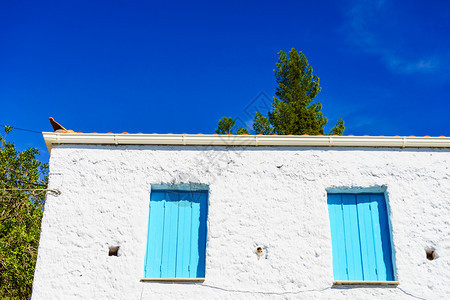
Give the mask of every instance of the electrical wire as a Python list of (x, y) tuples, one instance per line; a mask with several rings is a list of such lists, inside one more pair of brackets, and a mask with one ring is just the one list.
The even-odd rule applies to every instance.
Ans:
[[(220, 290), (225, 292), (238, 293), (244, 293), (270, 295), (293, 295), (308, 292), (322, 292), (329, 289), (332, 289), (332, 287), (328, 287), (321, 289), (300, 290), (296, 291), (275, 292), (271, 292), (244, 290), (229, 289), (225, 288), (201, 283), (194, 284), (197, 285), (213, 289)], [(405, 295), (418, 299), (422, 300), (426, 300), (427, 299), (417, 296), (416, 296), (408, 292), (407, 292), (399, 287), (396, 288), (405, 294)], [(143, 290), (142, 288), (141, 295), (141, 299)]]
[(18, 130), (30, 132), (34, 133), (38, 133), (40, 134), (43, 132), (27, 129), (19, 128), (11, 126), (5, 125), (0, 125), (2, 127), (12, 127), (12, 130)]
[(396, 288), (398, 289), (404, 293), (405, 294), (411, 297), (422, 300), (426, 300), (427, 299), (417, 296), (416, 296), (408, 292), (407, 292), (401, 288), (399, 287)]
[(298, 294), (306, 292), (321, 292), (326, 290), (331, 289), (331, 287), (327, 287), (322, 289), (300, 290), (296, 291), (276, 292), (264, 292), (245, 290), (238, 290), (228, 289), (210, 285), (202, 284), (197, 284), (199, 285), (210, 288), (224, 291), (228, 292), (241, 293), (262, 294), (267, 295), (289, 295)]

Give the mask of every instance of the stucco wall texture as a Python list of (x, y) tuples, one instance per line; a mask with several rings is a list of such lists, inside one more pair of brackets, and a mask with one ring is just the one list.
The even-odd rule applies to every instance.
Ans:
[[(370, 299), (449, 299), (450, 293), (450, 149), (330, 148), (282, 147), (128, 146), (61, 145), (53, 147), (51, 155), (49, 189), (59, 189), (60, 195), (48, 195), (44, 215), (32, 299), (300, 299)], [(209, 185), (209, 201), (207, 229), (206, 280), (202, 283), (170, 283), (142, 282), (146, 244), (151, 184), (201, 183)], [(394, 252), (395, 273), (400, 286), (367, 286), (345, 287), (333, 286), (331, 235), (327, 203), (327, 189), (386, 189)], [(120, 246), (118, 256), (108, 256), (109, 246)], [(436, 258), (432, 261), (426, 259), (427, 248), (435, 249)], [(258, 246), (264, 247), (264, 254), (259, 260), (255, 252)]]

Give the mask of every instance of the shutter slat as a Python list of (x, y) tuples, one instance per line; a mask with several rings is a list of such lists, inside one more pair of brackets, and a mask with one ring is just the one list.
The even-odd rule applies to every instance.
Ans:
[(328, 204), (330, 220), (332, 247), (333, 271), (335, 281), (336, 280), (348, 280), (346, 256), (345, 250), (344, 227), (343, 221), (342, 200), (341, 195), (333, 194), (328, 194)]
[(207, 227), (206, 226), (207, 222), (208, 204), (207, 199), (208, 195), (207, 192), (200, 192), (198, 193), (200, 204), (200, 214), (199, 237), (198, 246), (199, 258), (196, 277), (201, 278), (205, 278), (206, 248)]
[(176, 276), (175, 271), (176, 267), (177, 247), (177, 238), (178, 216), (178, 193), (167, 192), (167, 198), (165, 212), (163, 239), (162, 256), (162, 268), (161, 277), (166, 278), (175, 278)]
[(378, 280), (385, 281), (390, 281), (394, 280), (393, 276), (391, 242), (389, 225), (388, 224), (387, 211), (385, 199), (383, 194), (376, 194), (374, 195), (370, 195), (372, 202), (373, 218), (375, 241), (375, 250), (377, 258), (377, 266)]
[(149, 216), (148, 231), (147, 248), (147, 252), (145, 266), (145, 272), (144, 276), (148, 278), (156, 278), (161, 276), (160, 270), (161, 266), (162, 247), (163, 231), (164, 201), (164, 193), (152, 192), (151, 196)]
[(363, 280), (362, 267), (361, 252), (359, 236), (359, 231), (357, 213), (356, 200), (356, 196), (351, 194), (343, 194), (342, 197), (343, 204), (344, 224), (344, 228), (345, 242), (347, 258), (349, 276), (349, 280)]
[(370, 196), (366, 194), (357, 195), (358, 223), (359, 223), (362, 257), (363, 269), (364, 281), (374, 281), (378, 280), (375, 270), (376, 270), (376, 257), (374, 251), (374, 241), (372, 226), (372, 219), (370, 207), (371, 205)]
[(181, 193), (180, 191), (179, 215), (178, 226), (178, 249), (177, 253), (176, 274), (177, 278), (190, 278), (189, 269), (190, 256), (191, 240), (191, 202), (191, 198), (190, 193), (185, 192)]
[(193, 198), (191, 204), (192, 204), (191, 227), (191, 240), (192, 240), (190, 252), (190, 263), (191, 271), (190, 277), (197, 277), (197, 272), (199, 260), (199, 239), (200, 217), (200, 202), (197, 196)]

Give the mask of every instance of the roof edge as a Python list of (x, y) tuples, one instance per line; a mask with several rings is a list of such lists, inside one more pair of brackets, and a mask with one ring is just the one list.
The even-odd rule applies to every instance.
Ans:
[(199, 134), (195, 135), (191, 134), (95, 134), (43, 132), (43, 136), (47, 147), (50, 153), (53, 145), (66, 144), (89, 144), (112, 145), (175, 145), (186, 146), (190, 145), (199, 146), (241, 146), (246, 147), (269, 146), (293, 146), (300, 147), (304, 146), (317, 147), (377, 147), (418, 148), (450, 148), (450, 137), (437, 137), (375, 136), (335, 136), (281, 135), (213, 135)]

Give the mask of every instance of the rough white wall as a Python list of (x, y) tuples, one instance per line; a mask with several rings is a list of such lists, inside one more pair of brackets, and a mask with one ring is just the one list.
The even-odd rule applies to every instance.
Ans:
[[(306, 148), (254, 148), (139, 146), (97, 146), (63, 145), (52, 148), (49, 187), (61, 190), (61, 196), (47, 196), (33, 290), (33, 300), (46, 299), (231, 299), (249, 298), (270, 299), (332, 299), (355, 298), (414, 299), (408, 294), (427, 299), (449, 298), (450, 292), (450, 150), (423, 149)], [(395, 256), (396, 274), (401, 284), (397, 287), (333, 287), (332, 254), (326, 190), (332, 187), (369, 187), (386, 185)], [(142, 282), (146, 245), (150, 184), (202, 182), (210, 185), (206, 270), (205, 283), (188, 284)], [(426, 260), (426, 247), (434, 247), (438, 257), (432, 261)], [(260, 244), (268, 250), (263, 259), (258, 260), (254, 250)], [(108, 246), (120, 246), (119, 257), (108, 256)]]

